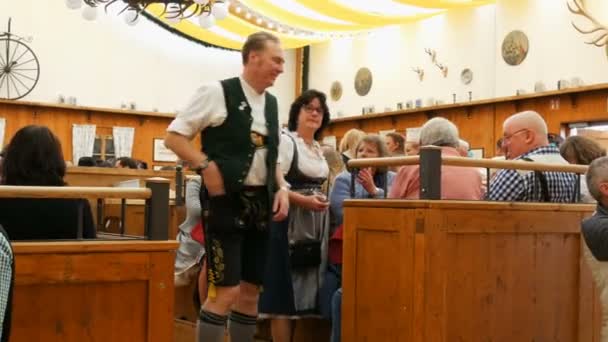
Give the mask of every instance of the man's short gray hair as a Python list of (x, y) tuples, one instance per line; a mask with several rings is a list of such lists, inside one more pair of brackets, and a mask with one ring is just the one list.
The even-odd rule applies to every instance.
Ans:
[(587, 186), (591, 195), (599, 202), (602, 197), (602, 195), (599, 189), (599, 185), (600, 183), (608, 181), (608, 157), (602, 157), (596, 159), (590, 164), (586, 174), (586, 178)]
[(436, 117), (426, 122), (422, 127), (420, 133), (420, 145), (423, 146), (427, 145), (446, 146), (458, 148), (459, 142), (458, 128), (450, 121), (444, 118)]

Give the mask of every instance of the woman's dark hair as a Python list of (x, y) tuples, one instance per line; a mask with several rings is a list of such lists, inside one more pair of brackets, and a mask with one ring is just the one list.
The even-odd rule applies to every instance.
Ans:
[(131, 169), (136, 169), (138, 168), (137, 163), (134, 159), (127, 157), (121, 157), (117, 159), (118, 164), (123, 167)]
[(3, 184), (8, 185), (41, 186), (61, 186), (65, 185), (64, 178), (66, 171), (66, 167), (59, 139), (46, 126), (30, 125), (22, 128), (15, 134), (8, 145), (2, 166)]
[(79, 158), (77, 166), (82, 167), (93, 167), (97, 166), (97, 165), (93, 157), (85, 156)]
[(326, 103), (326, 95), (319, 91), (312, 89), (305, 91), (293, 102), (289, 113), (288, 130), (293, 132), (297, 130), (298, 120), (301, 109), (312, 102), (315, 98), (319, 100), (323, 112), (323, 116), (321, 126), (314, 132), (314, 140), (320, 140), (322, 131), (329, 125), (330, 117), (329, 109)]
[(606, 150), (594, 140), (581, 136), (569, 136), (560, 147), (560, 153), (563, 158), (569, 160), (575, 160), (576, 164), (589, 165), (594, 160), (601, 157), (606, 156)]

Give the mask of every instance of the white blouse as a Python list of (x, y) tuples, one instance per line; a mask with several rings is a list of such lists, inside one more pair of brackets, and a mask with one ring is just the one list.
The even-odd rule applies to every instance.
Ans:
[[(204, 85), (199, 88), (186, 107), (182, 110), (178, 111), (176, 118), (172, 121), (167, 130), (169, 132), (174, 132), (192, 139), (203, 130), (208, 127), (216, 127), (223, 124), (227, 116), (227, 112), (223, 88), (220, 82), (212, 82)], [(251, 131), (266, 136), (268, 135), (265, 116), (265, 93), (259, 94), (240, 76), (241, 85), (248, 103), (251, 107), (251, 115), (253, 119)], [(265, 162), (267, 153), (267, 148), (259, 148), (255, 150), (251, 166), (248, 174), (244, 181), (244, 185), (256, 186), (266, 184), (266, 166)]]
[(298, 153), (298, 168), (301, 173), (312, 178), (327, 178), (329, 173), (329, 168), (324, 156), (320, 145), (317, 141), (313, 141), (312, 145), (308, 145), (297, 133), (284, 130), (281, 135), (281, 140), (279, 150), (279, 157), (281, 169), (284, 175), (288, 173), (293, 160), (294, 150), (294, 140)]

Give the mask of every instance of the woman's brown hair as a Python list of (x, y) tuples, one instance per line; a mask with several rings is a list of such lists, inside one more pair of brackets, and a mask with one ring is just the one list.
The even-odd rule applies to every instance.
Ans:
[(569, 161), (574, 160), (576, 164), (589, 165), (593, 160), (606, 155), (606, 150), (594, 140), (581, 136), (570, 136), (560, 145), (560, 153), (563, 158)]

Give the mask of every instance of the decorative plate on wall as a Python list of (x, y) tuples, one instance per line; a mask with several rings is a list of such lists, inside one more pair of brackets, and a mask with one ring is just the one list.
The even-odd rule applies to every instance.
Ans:
[(502, 56), (505, 62), (510, 65), (515, 66), (521, 64), (525, 59), (529, 50), (529, 42), (527, 37), (524, 32), (517, 30), (511, 32), (507, 35), (503, 41), (502, 46)]
[(355, 77), (355, 89), (358, 95), (363, 96), (367, 95), (371, 89), (372, 83), (372, 73), (368, 68), (364, 67), (358, 70)]
[(461, 75), (460, 74), (461, 81), (464, 85), (468, 85), (472, 82), (473, 78), (473, 72), (468, 68), (464, 68), (466, 69), (462, 70)]
[(342, 94), (342, 86), (340, 82), (338, 81), (334, 81), (331, 86), (330, 91), (330, 96), (333, 101), (337, 101), (341, 98)]

